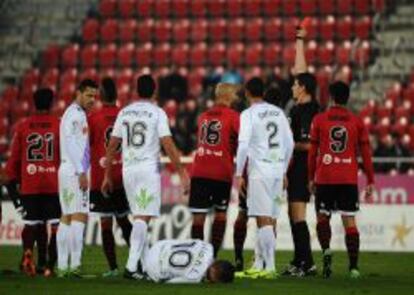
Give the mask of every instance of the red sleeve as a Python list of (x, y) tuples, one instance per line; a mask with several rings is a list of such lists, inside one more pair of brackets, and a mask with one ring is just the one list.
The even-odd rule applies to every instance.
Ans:
[(318, 125), (319, 120), (316, 119), (319, 117), (315, 117), (312, 122), (311, 126), (310, 137), (310, 148), (308, 152), (308, 179), (309, 181), (313, 181), (315, 177), (316, 165), (317, 156), (319, 141), (319, 123)]
[(21, 140), (21, 130), (20, 126), (17, 126), (12, 140), (10, 157), (7, 162), (6, 167), (6, 174), (9, 181), (12, 180), (20, 181), (21, 161), (21, 149), (22, 145)]
[(374, 172), (372, 160), (371, 149), (368, 133), (367, 129), (364, 125), (362, 121), (358, 117), (358, 136), (359, 140), (358, 142), (361, 155), (363, 163), (363, 168), (367, 178), (367, 183), (369, 184), (373, 184), (374, 182)]

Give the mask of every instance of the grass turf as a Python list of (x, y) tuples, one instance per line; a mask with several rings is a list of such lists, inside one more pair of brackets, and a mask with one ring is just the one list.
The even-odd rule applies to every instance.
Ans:
[[(334, 253), (334, 274), (328, 281), (320, 276), (309, 278), (280, 278), (276, 280), (237, 280), (232, 284), (228, 285), (210, 284), (186, 285), (165, 285), (146, 282), (137, 282), (125, 280), (121, 277), (105, 279), (98, 276), (107, 269), (106, 262), (100, 247), (86, 247), (84, 252), (83, 269), (87, 274), (96, 274), (98, 278), (84, 279), (70, 279), (44, 278), (40, 276), (30, 278), (18, 273), (17, 265), (21, 255), (21, 251), (19, 247), (0, 246), (0, 270), (4, 271), (0, 274), (0, 295), (7, 295), (41, 295), (91, 295), (106, 294), (110, 295), (139, 294), (199, 295), (206, 294), (212, 295), (219, 294), (252, 294), (256, 295), (273, 294), (287, 295), (292, 294), (298, 294), (302, 295), (313, 294), (323, 295), (344, 294), (352, 295), (357, 294), (373, 295), (384, 294), (411, 294), (414, 287), (414, 253), (362, 253), (360, 261), (362, 276), (359, 280), (350, 280), (347, 276), (347, 260), (346, 253), (342, 252)], [(291, 258), (291, 253), (278, 251), (277, 256), (277, 267), (281, 271)], [(123, 265), (127, 255), (127, 249), (121, 246), (118, 250), (119, 265)], [(232, 252), (223, 250), (220, 257), (232, 260)], [(319, 270), (321, 269), (321, 253), (316, 251), (315, 256)], [(245, 260), (250, 261), (252, 253), (246, 250)], [(3, 270), (14, 270), (14, 272), (9, 272)]]

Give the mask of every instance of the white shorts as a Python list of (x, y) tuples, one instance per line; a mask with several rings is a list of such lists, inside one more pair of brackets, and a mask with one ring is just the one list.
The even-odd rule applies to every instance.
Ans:
[(130, 169), (123, 173), (123, 181), (130, 209), (133, 216), (160, 216), (161, 198), (161, 178), (159, 173), (140, 169)]
[(89, 190), (85, 192), (80, 189), (78, 177), (72, 171), (65, 168), (59, 168), (58, 175), (59, 199), (62, 212), (62, 215), (67, 215), (77, 213), (89, 213), (90, 204), (89, 197)]
[(253, 217), (258, 216), (266, 216), (274, 218), (278, 218), (279, 217), (283, 194), (283, 179), (267, 178), (250, 178), (250, 176), (248, 180), (247, 195), (247, 199), (248, 215)]

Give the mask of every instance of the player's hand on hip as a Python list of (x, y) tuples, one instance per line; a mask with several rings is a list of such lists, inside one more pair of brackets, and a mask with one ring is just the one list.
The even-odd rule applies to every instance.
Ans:
[(87, 191), (89, 187), (89, 183), (88, 178), (86, 174), (87, 173), (81, 173), (78, 178), (79, 182), (79, 186), (82, 191)]
[(236, 176), (235, 179), (235, 186), (236, 190), (240, 193), (241, 192), (244, 185), (244, 180), (242, 176)]
[(308, 188), (310, 192), (310, 193), (314, 195), (316, 191), (316, 187), (314, 181), (309, 181)]
[(179, 171), (180, 182), (182, 186), (184, 195), (188, 194), (190, 189), (190, 179), (186, 169), (183, 169), (180, 173)]
[(374, 190), (374, 185), (372, 184), (368, 184), (365, 189), (365, 201), (369, 203), (372, 201), (372, 198)]
[(288, 187), (289, 183), (287, 176), (285, 175), (283, 179), (283, 188), (285, 191)]
[(113, 183), (112, 179), (106, 176), (105, 177), (101, 187), (101, 191), (103, 195), (105, 198), (109, 198), (111, 192), (113, 192)]

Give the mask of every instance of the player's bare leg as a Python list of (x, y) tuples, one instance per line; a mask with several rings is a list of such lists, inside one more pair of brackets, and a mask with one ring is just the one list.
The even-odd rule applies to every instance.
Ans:
[(56, 238), (58, 251), (58, 266), (57, 273), (58, 277), (66, 277), (69, 272), (69, 266), (70, 244), (70, 233), (71, 215), (63, 215), (60, 220), (60, 223), (58, 229)]
[(357, 227), (355, 218), (354, 216), (342, 215), (342, 220), (345, 232), (345, 242), (348, 254), (349, 260), (349, 274), (351, 278), (359, 278), (360, 274), (358, 268), (358, 259), (359, 253), (360, 239), (359, 232)]
[(221, 247), (224, 236), (224, 234), (226, 226), (227, 216), (227, 212), (225, 211), (218, 211), (216, 210), (212, 227), (212, 242), (211, 240), (214, 250), (214, 256), (216, 259), (219, 250)]
[(88, 219), (88, 215), (84, 213), (74, 213), (72, 216), (70, 226), (70, 275), (77, 277), (81, 277), (81, 269), (80, 271), (81, 263), (81, 259), (83, 250), (84, 238), (84, 232), (86, 224)]
[(194, 239), (204, 240), (204, 227), (206, 216), (206, 214), (204, 213), (194, 213), (192, 214), (193, 218), (193, 221), (191, 231), (191, 238)]
[(247, 226), (248, 219), (247, 212), (244, 210), (240, 210), (239, 208), (239, 212), (237, 218), (235, 222), (233, 235), (234, 247), (235, 259), (235, 263), (236, 271), (242, 271), (244, 268), (243, 250), (244, 246), (245, 238), (246, 240)]
[(325, 278), (329, 278), (332, 273), (332, 254), (330, 248), (330, 242), (332, 233), (331, 232), (330, 220), (330, 216), (322, 213), (318, 213), (317, 218), (317, 236), (323, 252), (323, 269), (322, 273)]

